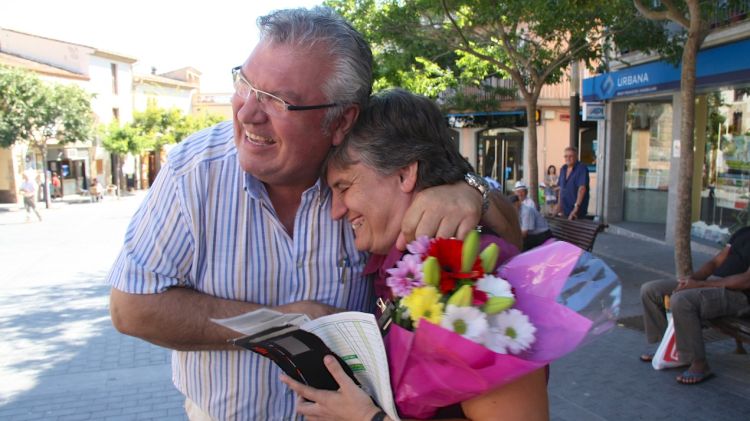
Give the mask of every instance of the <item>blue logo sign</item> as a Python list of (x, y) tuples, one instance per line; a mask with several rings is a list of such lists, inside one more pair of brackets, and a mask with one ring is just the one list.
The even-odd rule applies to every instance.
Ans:
[(612, 95), (614, 91), (615, 85), (612, 77), (609, 73), (604, 79), (601, 85), (601, 90), (603, 94), (607, 97)]
[[(680, 68), (664, 61), (655, 61), (584, 79), (583, 84), (583, 102), (594, 102), (607, 100), (619, 97), (624, 97), (664, 91), (673, 91), (679, 89), (681, 74)], [(702, 87), (734, 83), (747, 82), (750, 78), (750, 50), (750, 39), (740, 41), (706, 49), (700, 51), (697, 58), (696, 77), (697, 86)]]

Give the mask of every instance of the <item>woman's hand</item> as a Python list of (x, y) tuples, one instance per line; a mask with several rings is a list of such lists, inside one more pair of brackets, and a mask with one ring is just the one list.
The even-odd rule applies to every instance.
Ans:
[(298, 395), (297, 412), (312, 421), (319, 420), (364, 421), (370, 421), (375, 414), (380, 410), (368, 395), (350, 379), (336, 359), (328, 354), (323, 360), (326, 367), (340, 387), (337, 391), (323, 390), (304, 385), (283, 374), (280, 376), (280, 380), (284, 383)]

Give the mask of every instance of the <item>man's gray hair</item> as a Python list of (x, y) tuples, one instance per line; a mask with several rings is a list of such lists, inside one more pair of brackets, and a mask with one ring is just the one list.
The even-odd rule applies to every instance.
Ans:
[(324, 127), (341, 114), (346, 106), (359, 103), (361, 107), (366, 107), (372, 85), (372, 53), (366, 41), (352, 26), (330, 8), (318, 6), (310, 9), (303, 8), (279, 10), (258, 18), (257, 23), (260, 33), (260, 40), (283, 44), (308, 49), (321, 45), (330, 54), (333, 64), (333, 73), (321, 88), (328, 101), (335, 102), (340, 105), (329, 110), (324, 121)]
[(329, 163), (336, 168), (345, 168), (359, 161), (383, 175), (389, 175), (414, 162), (418, 162), (417, 190), (438, 185), (448, 184), (463, 180), (466, 173), (472, 171), (471, 165), (460, 154), (450, 136), (447, 124), (439, 108), (429, 99), (413, 94), (402, 89), (389, 89), (381, 92), (371, 97), (368, 106), (362, 111), (357, 122), (342, 144), (332, 149), (324, 167), (324, 171)]

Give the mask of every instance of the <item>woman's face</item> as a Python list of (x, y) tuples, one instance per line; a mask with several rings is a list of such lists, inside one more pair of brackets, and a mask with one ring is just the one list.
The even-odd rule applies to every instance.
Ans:
[(413, 185), (404, 187), (408, 182), (400, 171), (385, 176), (360, 162), (343, 169), (328, 166), (327, 181), (333, 192), (332, 214), (334, 219), (346, 218), (354, 230), (356, 249), (379, 254), (387, 254), (395, 243), (400, 232), (402, 219), (412, 199)]

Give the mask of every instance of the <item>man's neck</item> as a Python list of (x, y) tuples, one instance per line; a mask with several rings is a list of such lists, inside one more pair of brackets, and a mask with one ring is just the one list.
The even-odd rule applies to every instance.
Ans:
[(301, 202), (302, 194), (311, 186), (301, 186), (297, 185), (291, 186), (282, 186), (265, 184), (266, 189), (273, 207), (279, 219), (285, 228), (291, 238), (294, 234), (294, 224), (297, 211)]

